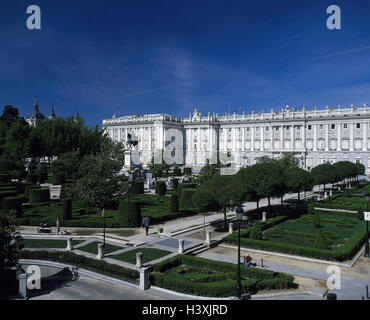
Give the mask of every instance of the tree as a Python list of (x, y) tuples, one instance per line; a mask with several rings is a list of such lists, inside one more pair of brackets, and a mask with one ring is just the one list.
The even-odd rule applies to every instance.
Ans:
[(334, 183), (340, 180), (340, 177), (335, 167), (329, 163), (325, 163), (319, 165), (315, 167), (311, 170), (311, 174), (313, 178), (314, 183), (317, 185), (324, 185), (324, 191), (327, 183)]
[(355, 164), (356, 168), (356, 175), (358, 181), (358, 176), (366, 174), (365, 173), (365, 166), (361, 163), (357, 163)]
[(308, 191), (312, 189), (313, 187), (313, 178), (312, 178), (310, 173), (307, 171), (301, 168), (295, 167), (288, 167), (284, 172), (285, 182), (288, 190), (293, 192), (297, 192), (298, 194), (298, 200), (300, 200), (300, 192), (304, 191)]
[(344, 181), (346, 184), (346, 179), (349, 179), (355, 177), (357, 174), (357, 168), (355, 164), (349, 161), (340, 161), (333, 164), (334, 168), (337, 170), (339, 178), (339, 180)]
[(109, 140), (106, 145), (102, 146), (102, 151), (95, 155), (88, 155), (84, 157), (79, 168), (79, 176), (81, 177), (72, 188), (73, 197), (87, 200), (92, 204), (102, 210), (106, 208), (111, 202), (114, 196), (122, 196), (128, 192), (128, 182), (125, 176), (119, 174), (124, 162), (124, 153), (123, 144)]
[(66, 174), (68, 178), (69, 177), (73, 176), (71, 175), (77, 173), (79, 169), (80, 163), (79, 151), (71, 151), (63, 154), (51, 163), (51, 170), (54, 174), (62, 172)]
[(201, 188), (197, 188), (194, 194), (193, 193), (192, 201), (195, 207), (198, 207), (203, 214), (204, 216), (204, 230), (205, 228), (205, 222), (206, 212), (208, 212), (212, 210), (215, 206), (215, 201), (212, 194), (206, 190), (205, 190)]
[(281, 168), (277, 160), (265, 158), (265, 161), (255, 164), (255, 165), (240, 169), (236, 176), (238, 180), (240, 180), (242, 189), (245, 195), (247, 195), (247, 200), (251, 200), (257, 202), (257, 208), (259, 208), (259, 202), (262, 198), (267, 197), (270, 205), (270, 197), (284, 195), (286, 188)]
[[(213, 204), (212, 205), (215, 211), (219, 212), (224, 214), (224, 225), (227, 230), (227, 211), (234, 209), (242, 203), (245, 197), (245, 195), (242, 189), (239, 181), (236, 176), (218, 175), (220, 176), (214, 176), (210, 179), (205, 181), (197, 188), (199, 192), (203, 191), (208, 192), (213, 200)], [(203, 199), (206, 199), (205, 195)]]
[(10, 123), (17, 121), (19, 117), (19, 113), (18, 109), (13, 107), (14, 106), (6, 105), (3, 110), (3, 112), (0, 118), (0, 121), (4, 122), (8, 127), (12, 124)]
[(198, 176), (197, 178), (197, 182), (200, 184), (210, 179), (214, 176), (220, 175), (220, 166), (219, 166), (216, 164), (211, 164), (209, 163), (209, 159), (207, 159), (205, 164), (200, 171)]
[[(6, 277), (7, 271), (14, 267), (18, 267), (18, 261), (20, 252), (20, 248), (19, 244), (22, 239), (20, 234), (16, 230), (16, 222), (14, 213), (10, 211), (8, 212), (1, 211), (0, 214), (0, 280), (3, 288), (4, 283), (6, 283)], [(3, 290), (0, 290), (0, 296), (4, 293)]]

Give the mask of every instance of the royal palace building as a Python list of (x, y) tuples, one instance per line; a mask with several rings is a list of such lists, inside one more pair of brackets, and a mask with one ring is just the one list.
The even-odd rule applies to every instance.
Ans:
[(266, 156), (278, 158), (285, 153), (295, 153), (300, 160), (301, 167), (309, 170), (319, 164), (326, 162), (332, 163), (345, 160), (363, 163), (366, 169), (366, 173), (370, 173), (370, 108), (366, 105), (358, 107), (352, 105), (351, 107), (339, 108), (328, 107), (323, 110), (302, 108), (295, 110), (289, 106), (279, 111), (236, 114), (238, 113), (220, 115), (216, 113), (204, 115), (196, 111), (185, 118), (179, 118), (164, 114), (133, 115), (121, 117), (114, 115), (112, 119), (104, 120), (102, 124), (112, 139), (126, 143), (132, 140), (136, 141), (134, 149), (139, 155), (144, 168), (152, 160), (155, 150), (169, 150), (178, 152), (176, 164), (189, 167), (200, 168), (218, 152), (227, 156), (236, 168), (254, 164), (258, 157)]

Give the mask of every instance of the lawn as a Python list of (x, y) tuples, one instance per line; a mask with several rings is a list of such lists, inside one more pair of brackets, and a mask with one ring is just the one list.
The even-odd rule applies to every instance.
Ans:
[(132, 264), (136, 264), (136, 253), (141, 252), (143, 253), (142, 259), (142, 263), (146, 263), (157, 259), (165, 256), (171, 254), (171, 252), (155, 248), (139, 248), (121, 253), (117, 255), (111, 256), (109, 257), (117, 260), (126, 262)]
[[(320, 259), (342, 261), (350, 259), (356, 254), (364, 242), (364, 238), (366, 233), (364, 222), (355, 217), (350, 217), (334, 212), (326, 212), (324, 213), (316, 213), (320, 219), (320, 223), (319, 227), (313, 225), (313, 219), (314, 215), (307, 214), (303, 215), (298, 218), (281, 221), (274, 225), (268, 226), (265, 224), (261, 224), (262, 229), (264, 230), (262, 240), (252, 239), (250, 236), (251, 228), (241, 231), (241, 245), (244, 247), (264, 250), (281, 252), (298, 255), (307, 256)], [(228, 243), (237, 244), (237, 236), (235, 233), (225, 238), (224, 241)], [(318, 242), (319, 233), (323, 239), (324, 245), (319, 246)]]
[[(67, 247), (67, 241), (65, 240), (53, 240), (33, 239), (23, 239), (22, 243), (24, 244), (24, 248), (58, 248), (62, 249)], [(77, 245), (83, 242), (82, 240), (72, 240), (72, 246)]]
[[(79, 247), (78, 250), (94, 254), (98, 254), (98, 244), (103, 242), (94, 241), (82, 247)], [(104, 249), (103, 247), (104, 254), (108, 254), (118, 250), (124, 249), (124, 247), (117, 246), (106, 243)]]
[[(154, 269), (151, 275), (151, 280), (153, 285), (183, 293), (211, 297), (226, 297), (235, 295), (236, 275), (236, 264), (210, 260), (201, 258), (184, 255), (179, 255), (154, 265)], [(243, 294), (254, 294), (261, 290), (270, 289), (286, 289), (295, 287), (293, 283), (294, 277), (270, 271), (241, 266), (241, 285)]]

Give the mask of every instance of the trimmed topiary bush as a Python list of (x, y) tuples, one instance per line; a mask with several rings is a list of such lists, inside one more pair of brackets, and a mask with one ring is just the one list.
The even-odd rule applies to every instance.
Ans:
[(118, 211), (117, 211), (116, 215), (116, 219), (120, 226), (121, 227), (127, 228), (131, 228), (140, 227), (142, 222), (141, 211), (140, 204), (136, 202), (128, 202), (125, 200), (121, 200)]
[(49, 188), (45, 189), (47, 188), (40, 189), (42, 188), (37, 188), (35, 189), (30, 189), (29, 191), (29, 195), (30, 203), (37, 203), (50, 202), (50, 190)]
[(0, 174), (0, 183), (10, 183), (12, 178), (12, 175), (8, 174)]
[(320, 231), (316, 236), (314, 242), (316, 248), (321, 249), (328, 249), (329, 245), (329, 242), (322, 232)]
[(178, 212), (179, 207), (179, 203), (178, 196), (176, 195), (172, 195), (171, 198), (171, 203), (170, 208), (171, 212)]
[(40, 186), (32, 185), (25, 185), (25, 189), (24, 192), (25, 196), (29, 197), (30, 195), (29, 193), (31, 189), (41, 189), (41, 187)]
[(172, 189), (174, 190), (178, 190), (179, 182), (179, 180), (177, 179), (173, 179), (172, 182)]
[(47, 171), (41, 171), (41, 170), (37, 172), (38, 180), (41, 183), (39, 184), (44, 184), (46, 181), (48, 177)]
[(15, 191), (0, 191), (0, 207), (3, 208), (3, 199), (6, 198), (11, 197), (15, 197), (17, 196), (17, 192)]
[(181, 192), (180, 199), (180, 205), (181, 209), (190, 209), (194, 208), (194, 205), (192, 201), (193, 194), (195, 193), (196, 189), (194, 188), (183, 188)]
[(166, 183), (163, 181), (158, 181), (156, 185), (157, 190), (157, 194), (160, 196), (165, 196), (167, 190)]
[(27, 181), (31, 183), (36, 184), (39, 180), (39, 178), (37, 174), (31, 173), (33, 174), (28, 174), (27, 177)]
[(64, 199), (62, 199), (62, 215), (64, 220), (71, 220), (72, 218), (72, 199), (68, 198)]
[(133, 194), (144, 194), (144, 182), (135, 181), (132, 183), (131, 192)]
[(315, 228), (319, 228), (320, 226), (320, 217), (318, 213), (316, 212), (313, 217), (312, 219), (312, 223)]
[(54, 179), (54, 184), (57, 185), (62, 185), (66, 180), (65, 173), (63, 172), (59, 172), (55, 173), (53, 177)]
[(182, 189), (188, 188), (186, 189), (196, 188), (196, 184), (194, 183), (182, 183), (178, 185), (178, 191), (180, 199), (181, 199), (181, 193)]
[(21, 217), (22, 215), (22, 204), (25, 198), (17, 196), (19, 197), (11, 197), (3, 198), (3, 210), (7, 212), (11, 210), (15, 210), (16, 211), (16, 215), (17, 217)]
[(70, 198), (72, 197), (71, 193), (71, 189), (73, 184), (63, 184), (62, 183), (61, 188), (59, 199), (61, 200), (62, 199)]
[(175, 169), (174, 167), (173, 174), (175, 176), (181, 176), (182, 174), (181, 169), (177, 167)]
[(192, 173), (192, 168), (187, 168), (187, 167), (183, 169), (183, 174), (186, 175), (191, 175)]
[(260, 223), (257, 221), (255, 221), (250, 234), (250, 238), (256, 240), (261, 240), (262, 238), (262, 231)]

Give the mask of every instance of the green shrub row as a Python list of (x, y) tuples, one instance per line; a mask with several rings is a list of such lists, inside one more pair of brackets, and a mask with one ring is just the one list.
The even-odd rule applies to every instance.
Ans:
[(30, 203), (39, 203), (50, 202), (50, 189), (48, 188), (32, 188), (34, 189), (29, 189), (29, 195)]
[(116, 265), (110, 264), (104, 261), (100, 260), (91, 259), (84, 256), (78, 255), (72, 252), (54, 252), (42, 250), (38, 251), (22, 250), (20, 254), (20, 259), (31, 259), (52, 261), (69, 264), (86, 269), (97, 272), (120, 279), (129, 281), (136, 282), (139, 277), (139, 271), (133, 270)]
[(140, 227), (142, 222), (141, 209), (140, 205), (139, 203), (134, 201), (128, 202), (126, 201), (128, 200), (121, 200), (119, 206), (119, 208), (116, 214), (116, 220), (119, 224), (122, 227), (127, 228), (131, 228)]
[[(210, 260), (186, 255), (182, 255), (173, 257), (155, 265), (150, 277), (152, 284), (161, 287), (183, 293), (195, 295), (214, 297), (218, 297), (235, 296), (236, 264)], [(242, 293), (254, 293), (259, 290), (268, 289), (280, 289), (292, 287), (294, 277), (265, 270), (241, 267), (242, 287)], [(184, 280), (181, 274), (171, 273), (164, 273), (181, 265), (185, 265), (201, 271), (202, 270), (217, 271), (222, 274), (194, 276), (190, 281)]]
[[(286, 253), (296, 255), (306, 256), (318, 259), (337, 261), (344, 261), (352, 258), (358, 251), (365, 242), (366, 232), (365, 225), (359, 225), (351, 238), (342, 247), (334, 249), (320, 249), (312, 247), (306, 247), (293, 244), (277, 243), (277, 242), (261, 240), (256, 240), (244, 237), (240, 240), (243, 247), (256, 249)], [(232, 244), (237, 244), (237, 237), (227, 236), (229, 237), (224, 238), (224, 242)]]

